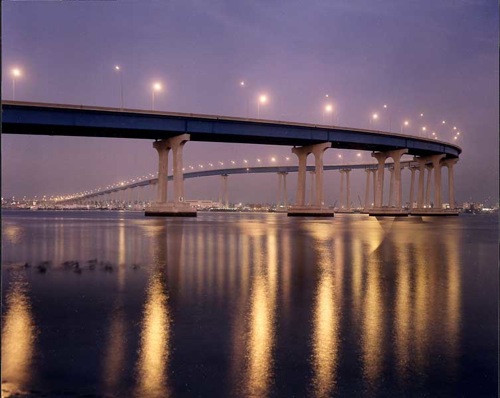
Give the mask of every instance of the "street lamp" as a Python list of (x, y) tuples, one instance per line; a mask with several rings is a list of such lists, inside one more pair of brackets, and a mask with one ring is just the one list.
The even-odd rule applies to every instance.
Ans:
[(407, 127), (409, 125), (409, 121), (406, 120), (402, 123), (401, 128), (401, 135), (403, 132), (404, 127)]
[(330, 114), (331, 115), (330, 120), (330, 124), (333, 124), (332, 115), (333, 107), (331, 104), (327, 104), (324, 108), (323, 117), (323, 121), (324, 125), (326, 122), (326, 114)]
[[(249, 97), (247, 92), (246, 95), (246, 99), (245, 97), (246, 105), (246, 116), (248, 119), (249, 115)], [(239, 84), (242, 89), (245, 89), (246, 85), (245, 81), (241, 80)]]
[(372, 121), (374, 121), (378, 119), (378, 115), (377, 113), (373, 113), (370, 118), (369, 121), (370, 128), (372, 125)]
[(11, 72), (12, 76), (12, 97), (14, 101), (15, 99), (15, 79), (21, 76), (21, 70), (18, 68), (13, 68)]
[(388, 115), (387, 113), (388, 121), (388, 131), (391, 131), (391, 126), (392, 128), (391, 123), (392, 125), (391, 115), (387, 104), (384, 104), (383, 107), (386, 111), (387, 109)]
[(162, 89), (161, 83), (157, 82), (155, 82), (152, 86), (152, 110), (156, 109), (155, 108), (155, 92), (157, 91), (161, 91)]
[(115, 65), (114, 69), (116, 70), (119, 75), (120, 83), (120, 102), (121, 108), (123, 111), (124, 106), (123, 99), (123, 83), (121, 67), (119, 65)]
[(257, 104), (257, 118), (261, 117), (260, 116), (260, 104), (266, 104), (268, 100), (267, 95), (263, 94), (259, 96)]
[(422, 131), (426, 136), (425, 131), (426, 133), (426, 128), (424, 125), (422, 128)]

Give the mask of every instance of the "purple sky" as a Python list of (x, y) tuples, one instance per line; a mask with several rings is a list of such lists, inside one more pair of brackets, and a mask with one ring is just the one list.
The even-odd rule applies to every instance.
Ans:
[[(453, 140), (452, 125), (463, 133), (457, 141), (464, 151), (456, 170), (456, 198), (460, 202), (471, 198), (481, 202), (490, 196), (490, 203), (498, 201), (498, 73), (498, 5), (490, 0), (324, 1), (186, 1), (2, 2), (2, 99), (13, 99), (11, 69), (18, 66), (24, 74), (16, 80), (15, 100), (107, 106), (120, 106), (119, 77), (113, 66), (119, 64), (123, 72), (125, 108), (151, 109), (151, 84), (161, 80), (165, 89), (156, 95), (156, 110), (246, 116), (248, 99), (250, 117), (256, 117), (258, 93), (267, 93), (271, 101), (260, 109), (263, 118), (322, 124), (325, 95), (329, 93), (337, 122), (341, 125), (367, 128), (371, 113), (380, 112), (376, 127), (388, 131), (390, 118), (392, 131), (399, 132), (402, 120), (410, 120), (409, 132), (416, 132), (424, 126), (435, 131), (440, 139)], [(65, 194), (94, 188), (157, 171), (157, 155), (149, 141), (23, 136), (2, 136), (2, 197)], [(290, 147), (187, 143), (185, 153), (185, 166), (222, 161), (290, 156)], [(277, 176), (229, 177), (231, 201), (262, 202), (276, 200)], [(217, 199), (220, 179), (213, 177), (185, 183), (188, 198)], [(328, 172), (326, 200), (329, 204), (338, 198), (339, 173)], [(341, 152), (344, 162), (356, 161), (356, 153), (331, 149), (326, 152), (326, 163), (337, 162)], [(354, 199), (363, 198), (365, 172), (352, 172)], [(293, 198), (296, 174), (289, 175), (289, 197)], [(243, 89), (238, 84), (243, 79), (248, 85)], [(410, 172), (405, 171), (406, 186)], [(445, 129), (439, 124), (446, 119)]]

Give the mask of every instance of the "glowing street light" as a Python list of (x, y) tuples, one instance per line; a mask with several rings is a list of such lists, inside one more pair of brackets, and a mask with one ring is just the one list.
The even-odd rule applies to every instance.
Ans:
[(377, 113), (373, 113), (370, 118), (369, 121), (370, 128), (372, 125), (372, 121), (374, 121), (378, 119), (378, 115)]
[(22, 74), (20, 69), (18, 68), (13, 68), (11, 72), (12, 76), (12, 97), (14, 101), (15, 99), (15, 79), (21, 77)]
[(158, 92), (162, 90), (162, 86), (161, 83), (157, 82), (154, 82), (152, 86), (152, 110), (154, 110), (155, 106), (155, 92)]
[[(246, 105), (246, 116), (248, 119), (249, 115), (249, 97), (247, 92), (245, 97)], [(246, 84), (244, 80), (241, 80), (239, 84), (242, 89), (245, 89), (246, 92), (248, 90), (244, 88), (246, 87)]]
[(265, 104), (267, 103), (268, 99), (267, 95), (263, 94), (259, 96), (257, 104), (257, 118), (261, 117), (260, 116), (260, 104), (264, 105)]
[(330, 124), (333, 124), (332, 117), (333, 107), (331, 104), (327, 104), (326, 106), (325, 104), (323, 115), (323, 122), (325, 125), (326, 121), (326, 115), (329, 114), (330, 114)]
[(121, 108), (123, 111), (124, 106), (123, 97), (123, 86), (122, 71), (120, 66), (119, 65), (115, 65), (114, 69), (116, 70), (119, 75), (120, 83), (120, 102)]
[(405, 120), (401, 125), (401, 135), (403, 132), (404, 128), (408, 126), (409, 125), (409, 121), (407, 120)]
[(383, 107), (386, 111), (387, 110), (388, 127), (388, 131), (391, 131), (392, 123), (391, 116), (388, 105), (386, 104), (384, 104)]

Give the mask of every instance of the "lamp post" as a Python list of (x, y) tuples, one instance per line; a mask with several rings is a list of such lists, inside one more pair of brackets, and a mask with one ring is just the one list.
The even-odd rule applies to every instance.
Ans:
[[(245, 93), (246, 111), (246, 116), (248, 119), (249, 115), (249, 100), (248, 93)], [(244, 88), (246, 88), (246, 84), (243, 80), (239, 82), (241, 88), (245, 90), (243, 91), (248, 91)]]
[(123, 111), (124, 106), (123, 95), (123, 83), (121, 67), (119, 65), (115, 65), (115, 69), (119, 75), (120, 83), (120, 107)]
[(155, 108), (155, 92), (157, 91), (161, 91), (162, 87), (160, 83), (158, 82), (157, 82), (153, 84), (152, 89), (152, 110), (156, 109)]
[(333, 120), (332, 115), (333, 107), (331, 104), (327, 104), (324, 108), (323, 117), (323, 123), (325, 124), (327, 123), (326, 118), (326, 114), (330, 114), (330, 121), (329, 119), (330, 124), (333, 124)]
[(260, 118), (260, 104), (261, 104), (265, 105), (263, 104), (267, 103), (268, 100), (267, 95), (263, 94), (264, 95), (260, 95), (257, 102), (257, 118)]
[(13, 68), (11, 72), (12, 76), (12, 97), (14, 101), (15, 99), (15, 79), (21, 76), (21, 70), (17, 68)]
[(369, 121), (369, 125), (371, 129), (372, 126), (372, 121), (374, 121), (378, 119), (378, 115), (377, 113), (373, 113), (370, 118)]
[(409, 125), (409, 121), (407, 120), (405, 120), (401, 125), (401, 134), (403, 134), (404, 127), (407, 127)]
[(386, 111), (387, 109), (388, 123), (388, 129), (389, 133), (391, 131), (392, 123), (391, 114), (389, 110), (389, 108), (387, 104), (384, 104), (383, 107)]

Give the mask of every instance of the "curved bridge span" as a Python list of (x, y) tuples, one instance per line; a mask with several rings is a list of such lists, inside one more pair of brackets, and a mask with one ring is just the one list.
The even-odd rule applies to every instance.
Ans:
[(182, 134), (189, 134), (192, 141), (263, 144), (294, 146), (302, 146), (330, 142), (334, 148), (374, 151), (387, 151), (396, 149), (407, 148), (409, 154), (419, 156), (438, 154), (445, 154), (447, 158), (456, 158), (461, 154), (461, 148), (449, 143), (425, 138), (378, 131), (336, 126), (331, 126), (222, 116), (110, 108), (9, 101), (2, 101), (2, 128), (4, 134), (15, 134), (75, 136), (142, 139), (153, 140), (167, 139)]
[[(289, 145), (298, 159), (298, 171), (295, 209), (297, 214), (334, 215), (323, 213), (323, 152), (329, 148), (351, 149), (370, 151), (378, 163), (373, 173), (374, 206), (371, 215), (387, 215), (384, 204), (384, 173), (387, 159), (392, 159), (391, 190), (394, 194), (394, 210), (391, 214), (400, 215), (402, 207), (401, 160), (402, 155), (413, 155), (416, 165), (412, 167), (411, 180), (412, 193), (410, 202), (413, 206), (415, 171), (419, 171), (416, 207), (422, 211), (430, 206), (430, 188), (433, 184), (433, 205), (439, 213), (442, 208), (441, 185), (441, 167), (448, 167), (448, 194), (450, 206), (454, 207), (454, 167), (462, 150), (455, 144), (420, 137), (339, 126), (330, 126), (221, 116), (68, 105), (4, 101), (2, 105), (2, 133), (7, 134), (17, 134), (145, 139), (154, 140), (153, 147), (158, 151), (159, 159), (158, 184), (158, 199), (156, 205), (145, 215), (196, 215), (196, 211), (183, 201), (184, 195), (183, 149), (186, 142), (193, 141), (279, 145)], [(315, 203), (305, 207), (305, 197), (307, 158), (311, 153), (315, 158)], [(168, 163), (170, 150), (173, 155), (173, 202), (167, 202)], [(367, 192), (369, 184), (371, 169), (367, 174)], [(348, 185), (349, 172), (345, 170), (345, 178)], [(424, 190), (424, 181), (427, 173), (427, 184)]]

